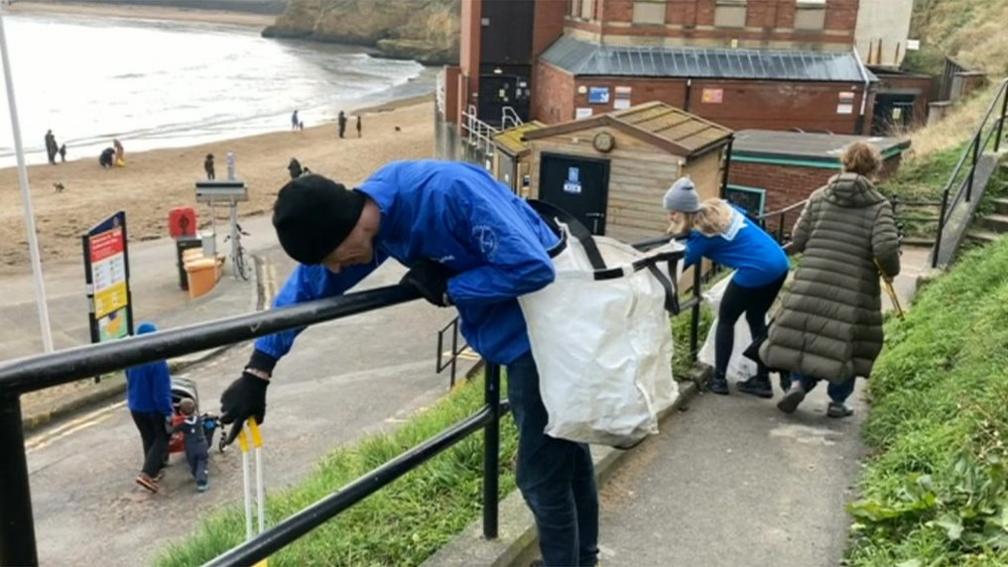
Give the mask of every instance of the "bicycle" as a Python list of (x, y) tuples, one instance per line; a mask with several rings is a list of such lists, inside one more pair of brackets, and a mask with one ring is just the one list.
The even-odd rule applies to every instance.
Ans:
[[(250, 233), (242, 229), (241, 225), (236, 223), (235, 244), (232, 248), (232, 264), (234, 273), (244, 281), (248, 281), (250, 274), (250, 267), (246, 249), (241, 245), (241, 236), (250, 236)], [(224, 240), (225, 244), (230, 240), (231, 236), (229, 233)]]

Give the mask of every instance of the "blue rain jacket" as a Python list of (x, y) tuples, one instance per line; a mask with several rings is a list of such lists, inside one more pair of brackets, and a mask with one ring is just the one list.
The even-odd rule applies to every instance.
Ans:
[[(137, 412), (158, 413), (165, 416), (171, 416), (173, 412), (171, 398), (171, 381), (169, 369), (166, 361), (162, 360), (126, 369), (127, 389), (127, 403), (130, 411)], [(156, 331), (155, 325), (145, 321), (137, 328), (137, 334), (146, 334)]]
[[(490, 362), (506, 365), (530, 350), (525, 323), (516, 297), (544, 288), (556, 278), (547, 250), (559, 242), (557, 237), (525, 202), (479, 167), (463, 163), (427, 160), (394, 162), (378, 170), (358, 188), (379, 206), (381, 219), (375, 242), (375, 257), (373, 263), (345, 268), (335, 275), (322, 266), (298, 265), (274, 301), (275, 308), (343, 293), (373, 271), (389, 256), (410, 267), (423, 258), (437, 261), (457, 274), (448, 281), (448, 294), (460, 313), (462, 333), (469, 345)], [(259, 338), (254, 348), (277, 359), (287, 353), (300, 329)]]

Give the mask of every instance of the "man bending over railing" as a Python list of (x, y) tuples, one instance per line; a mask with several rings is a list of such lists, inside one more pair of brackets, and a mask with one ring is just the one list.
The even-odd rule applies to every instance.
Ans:
[[(406, 161), (387, 164), (354, 190), (318, 175), (305, 175), (289, 182), (280, 192), (274, 206), (273, 223), (283, 250), (299, 264), (273, 303), (277, 307), (343, 294), (390, 257), (411, 268), (401, 282), (413, 286), (430, 302), (441, 307), (457, 306), (467, 343), (490, 363), (507, 365), (508, 396), (519, 433), (517, 483), (536, 520), (544, 563), (550, 566), (596, 565), (597, 559), (598, 501), (589, 446), (544, 435), (547, 416), (539, 391), (539, 378), (517, 297), (547, 287), (556, 278), (548, 252), (559, 240), (534, 210), (480, 167), (459, 163), (432, 161)], [(222, 394), (222, 422), (234, 423), (226, 442), (231, 443), (248, 417), (264, 418), (266, 391), (275, 365), (290, 349), (299, 329), (260, 338), (244, 371)]]

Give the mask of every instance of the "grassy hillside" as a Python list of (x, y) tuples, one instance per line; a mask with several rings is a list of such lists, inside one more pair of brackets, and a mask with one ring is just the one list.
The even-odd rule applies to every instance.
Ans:
[(971, 69), (981, 70), (998, 77), (1008, 74), (1008, 37), (1004, 29), (1008, 16), (1008, 0), (916, 0), (911, 25), (911, 37), (920, 39), (922, 50), (908, 54), (906, 66), (914, 70), (936, 74), (941, 72), (945, 55), (949, 56)]
[(866, 466), (861, 486), (865, 498), (849, 507), (856, 520), (849, 564), (863, 566), (991, 566), (1008, 564), (1008, 367), (1008, 269), (1008, 239), (967, 254), (950, 273), (924, 288), (905, 320), (890, 320), (886, 327), (886, 347), (869, 382), (873, 408), (863, 434), (875, 453)]

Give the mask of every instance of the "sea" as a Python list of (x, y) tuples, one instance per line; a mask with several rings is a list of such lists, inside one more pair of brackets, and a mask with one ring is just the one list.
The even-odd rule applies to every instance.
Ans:
[[(347, 111), (433, 92), (436, 70), (411, 61), (380, 58), (364, 47), (262, 38), (257, 27), (90, 16), (18, 13), (3, 16), (18, 117), (28, 164), (46, 161), (44, 138), (50, 128), (59, 144), (67, 144), (67, 159), (95, 159), (116, 137), (124, 145), (126, 152), (184, 146), (290, 128), (295, 108), (306, 128), (334, 120), (340, 110)], [(15, 165), (14, 142), (6, 90), (0, 88), (0, 167)]]

